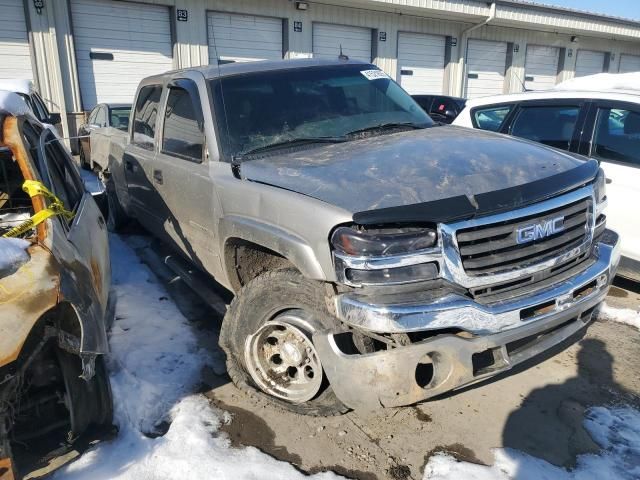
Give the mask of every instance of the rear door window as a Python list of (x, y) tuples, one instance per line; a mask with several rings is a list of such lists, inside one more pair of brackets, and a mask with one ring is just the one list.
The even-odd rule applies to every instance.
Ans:
[(482, 129), (496, 132), (500, 131), (507, 117), (514, 107), (513, 105), (503, 105), (501, 106), (495, 106), (478, 108), (473, 110), (472, 115), (472, 119), (475, 127)]
[(559, 149), (568, 150), (572, 140), (580, 111), (580, 106), (546, 106), (528, 106), (521, 108), (511, 126), (510, 131), (512, 135), (545, 144)]
[(611, 160), (634, 166), (640, 167), (640, 111), (636, 111), (614, 108), (599, 108), (597, 115), (595, 133), (592, 148), (592, 156), (606, 160)]
[(103, 106), (104, 107), (99, 107), (99, 108), (96, 114), (95, 120), (95, 124), (99, 126), (100, 127), (105, 127), (107, 124), (107, 116), (105, 107)]
[(132, 143), (146, 150), (153, 150), (160, 99), (162, 94), (162, 85), (154, 85), (141, 88), (135, 105), (133, 134)]

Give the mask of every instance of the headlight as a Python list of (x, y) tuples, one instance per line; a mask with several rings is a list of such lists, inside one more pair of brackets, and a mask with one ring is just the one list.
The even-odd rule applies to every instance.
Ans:
[(338, 227), (332, 235), (331, 239), (337, 276), (340, 282), (353, 286), (401, 284), (433, 279), (438, 277), (439, 271), (440, 252), (437, 248), (437, 234), (434, 228), (388, 228), (364, 230), (348, 227)]
[(386, 256), (410, 253), (433, 247), (436, 243), (436, 230), (423, 228), (407, 229), (382, 229), (361, 231), (348, 227), (340, 227), (334, 231), (331, 239), (332, 245), (338, 251), (351, 256)]

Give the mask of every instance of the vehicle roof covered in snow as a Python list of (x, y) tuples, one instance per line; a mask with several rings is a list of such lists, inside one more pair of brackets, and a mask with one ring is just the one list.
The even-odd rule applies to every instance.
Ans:
[(22, 97), (12, 91), (0, 90), (0, 113), (8, 114), (16, 116), (28, 114), (30, 113), (30, 108)]
[(0, 90), (4, 90), (17, 93), (27, 95), (34, 91), (34, 86), (32, 81), (27, 79), (2, 79), (0, 82)]

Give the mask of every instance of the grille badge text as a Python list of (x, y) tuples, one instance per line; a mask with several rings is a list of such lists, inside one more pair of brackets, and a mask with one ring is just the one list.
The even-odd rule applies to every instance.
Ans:
[(558, 233), (564, 230), (564, 216), (560, 216), (545, 220), (538, 223), (522, 226), (516, 229), (517, 244), (523, 244), (542, 239)]

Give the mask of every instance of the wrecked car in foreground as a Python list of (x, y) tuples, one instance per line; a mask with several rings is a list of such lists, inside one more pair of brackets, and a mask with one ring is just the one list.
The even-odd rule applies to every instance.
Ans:
[(128, 136), (112, 148), (106, 172), (110, 227), (116, 229), (132, 217), (155, 235), (173, 245), (188, 262), (181, 274), (202, 287), (212, 277), (237, 294), (223, 320), (219, 341), (227, 355), (227, 369), (236, 385), (299, 413), (329, 416), (353, 408), (395, 407), (415, 403), (503, 372), (572, 336), (588, 324), (613, 279), (619, 256), (619, 236), (606, 228), (604, 176), (596, 163), (529, 142), (485, 132), (436, 126), (407, 93), (375, 66), (355, 61), (297, 60), (226, 65), (182, 70), (144, 79), (137, 91)]
[(114, 307), (110, 294), (110, 270), (108, 241), (105, 223), (91, 195), (87, 193), (71, 158), (55, 134), (32, 117), (23, 101), (14, 93), (0, 92), (0, 479), (20, 478), (27, 473), (47, 468), (50, 461), (68, 453), (90, 426), (110, 426), (112, 414), (111, 393), (103, 359), (108, 350), (106, 330), (113, 317)]

